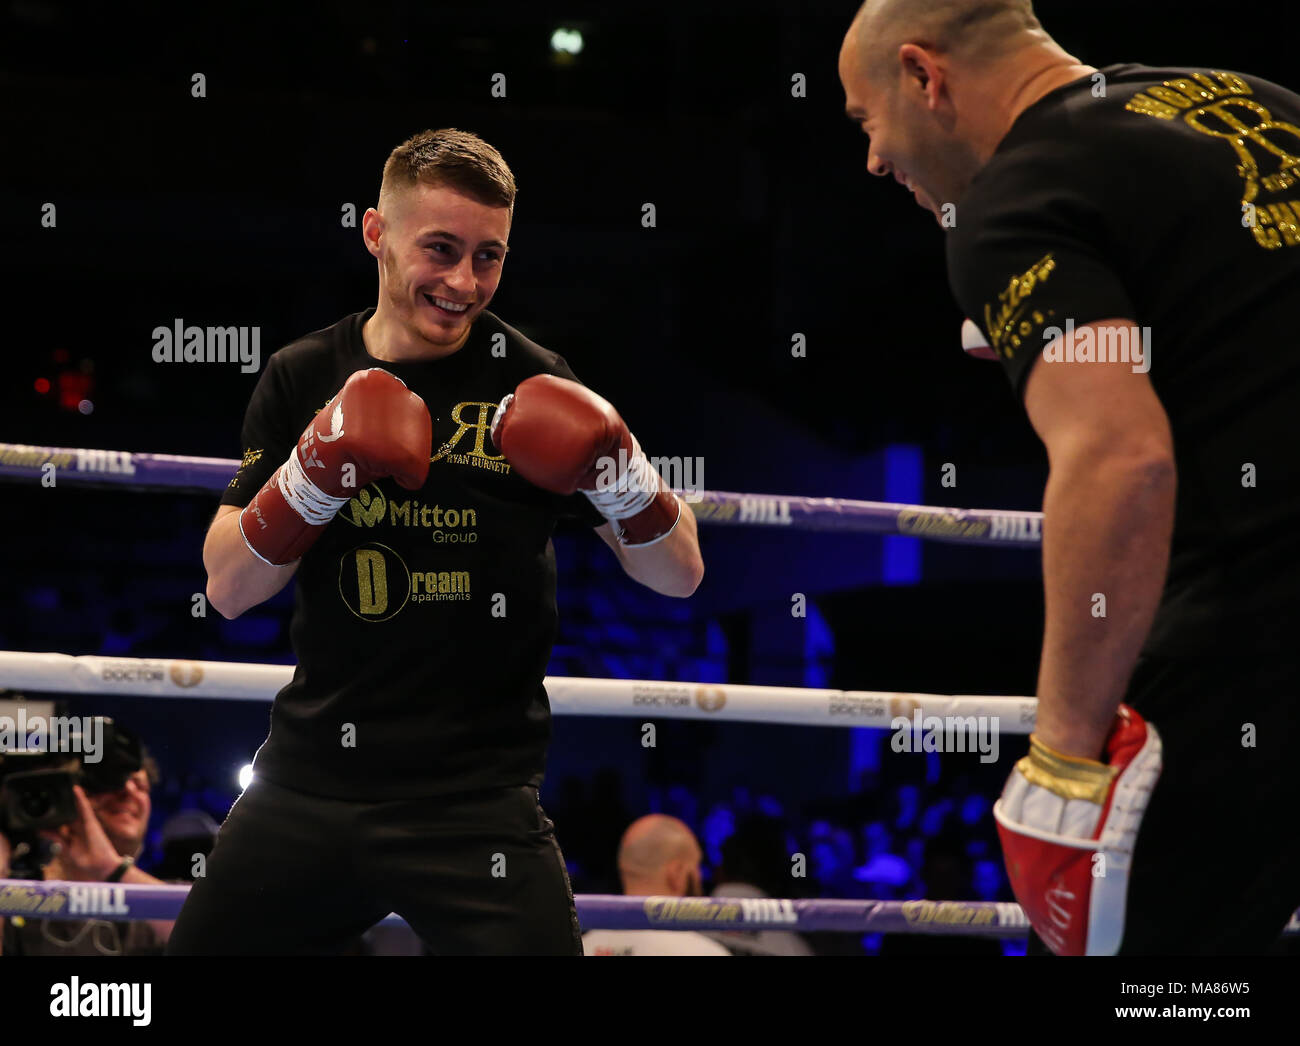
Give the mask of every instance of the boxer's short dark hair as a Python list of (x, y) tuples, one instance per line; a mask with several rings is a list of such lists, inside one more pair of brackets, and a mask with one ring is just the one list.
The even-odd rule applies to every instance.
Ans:
[(450, 188), (485, 205), (509, 208), (512, 219), (516, 188), (514, 175), (498, 150), (475, 134), (452, 128), (421, 131), (393, 149), (385, 164), (380, 193), (380, 208), (396, 194), (419, 183)]

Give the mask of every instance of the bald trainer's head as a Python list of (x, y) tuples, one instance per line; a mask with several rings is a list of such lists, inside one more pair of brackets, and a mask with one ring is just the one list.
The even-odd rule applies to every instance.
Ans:
[(688, 826), (677, 818), (660, 814), (651, 814), (634, 821), (623, 834), (618, 853), (618, 865), (625, 895), (702, 896), (702, 879), (700, 865), (703, 855), (697, 840)]
[(868, 171), (879, 176), (891, 174), (914, 193), (918, 203), (942, 219), (944, 204), (957, 203), (980, 168), (986, 163), (1018, 114), (1049, 91), (1097, 71), (1069, 55), (1042, 29), (1028, 0), (865, 0), (844, 38), (839, 57), (839, 75), (846, 94), (846, 113), (870, 136)]

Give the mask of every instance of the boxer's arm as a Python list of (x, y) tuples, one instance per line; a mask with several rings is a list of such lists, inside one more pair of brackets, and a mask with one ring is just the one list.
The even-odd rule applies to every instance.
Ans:
[[(1040, 358), (1027, 379), (1024, 400), (1029, 419), (1048, 450), (1049, 474), (1044, 500), (1043, 556), (1046, 620), (1038, 684), (1037, 737), (1060, 754), (1097, 759), (1157, 610), (1166, 576), (1174, 516), (1176, 473), (1169, 420), (1146, 374), (1133, 372), (1131, 363), (1050, 363)], [(1105, 596), (1105, 617), (1094, 616), (1095, 594)], [(1087, 326), (1132, 326), (1131, 321), (1116, 318)]]
[(682, 501), (681, 513), (677, 526), (662, 540), (646, 546), (624, 546), (618, 539), (611, 524), (602, 525), (594, 529), (612, 550), (629, 577), (663, 595), (682, 598), (690, 597), (699, 586), (704, 574), (704, 567), (698, 541), (696, 519), (689, 505)]
[(219, 507), (205, 539), (203, 559), (208, 576), (206, 592), (208, 601), (226, 619), (234, 619), (248, 609), (270, 598), (287, 584), (297, 569), (300, 559), (277, 567), (261, 560), (250, 551), (240, 530), (239, 519), (241, 508), (231, 505)]
[[(431, 419), (423, 400), (381, 367), (354, 372), (330, 401), (311, 419), (285, 461), (238, 512), (216, 517), (205, 542), (204, 559), (209, 575), (208, 600), (229, 619), (278, 592), (293, 574), (295, 562), (315, 543), (348, 497), (374, 479), (390, 476), (409, 491), (420, 488), (428, 475), (431, 447)], [(254, 429), (245, 423), (245, 436), (254, 435)], [(236, 481), (244, 477), (243, 465)]]
[(282, 567), (267, 565), (251, 553), (240, 531), (240, 513), (296, 445), (293, 405), (295, 401), (279, 353), (271, 356), (254, 390), (246, 410), (240, 434), (244, 457), (225, 494), (205, 538), (202, 557), (208, 578), (206, 588), (207, 601), (225, 618), (232, 619), (280, 591), (296, 571), (296, 562)]

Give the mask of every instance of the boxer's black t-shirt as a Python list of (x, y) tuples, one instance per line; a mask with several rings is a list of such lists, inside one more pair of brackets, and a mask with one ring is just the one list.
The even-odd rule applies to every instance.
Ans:
[(557, 518), (569, 517), (594, 526), (605, 522), (582, 495), (559, 497), (528, 484), (495, 452), (488, 433), (498, 402), (525, 378), (545, 372), (576, 380), (563, 358), (540, 347), (486, 310), (474, 323), (466, 345), (442, 361), (385, 363), (368, 355), (361, 334), (372, 308), (307, 336), (273, 354), (251, 397), (242, 432), (244, 459), (221, 504), (244, 507), (289, 454), (307, 423), (356, 370), (381, 366), (423, 398), (433, 418), (433, 460), (425, 486), (411, 493), (387, 477), (369, 485), (341, 509), (299, 564), (291, 629), (297, 671), (272, 705), (270, 734), (254, 760), (255, 773), (285, 787), (322, 795), (356, 799), (404, 798), (542, 781), (551, 712), (542, 682), (557, 627), (555, 559), (550, 539)]
[(1300, 324), (1300, 97), (1266, 80), (1220, 71), (1117, 65), (1104, 68), (1104, 98), (1091, 77), (1059, 88), (1024, 110), (961, 201), (947, 242), (949, 275), (954, 294), (968, 316), (982, 326), (1019, 395), (1045, 344), (1044, 329), (1120, 317), (1150, 328), (1150, 380), (1171, 421), (1178, 474), (1175, 528), (1167, 583), (1146, 651), (1171, 655), (1293, 648), (1300, 623)]

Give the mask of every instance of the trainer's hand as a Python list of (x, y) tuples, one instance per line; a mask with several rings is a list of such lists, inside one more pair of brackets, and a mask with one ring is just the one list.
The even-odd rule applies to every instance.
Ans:
[(1117, 952), (1123, 937), (1129, 871), (1143, 816), (1162, 767), (1162, 743), (1155, 727), (1126, 705), (1120, 705), (1100, 762), (1067, 756), (1048, 748), (1031, 735), (1029, 754), (1018, 761), (994, 809), (1012, 890), (1038, 935), (1058, 955), (1109, 955)]
[(73, 822), (39, 833), (47, 839), (58, 844), (58, 858), (60, 869), (67, 879), (77, 881), (103, 881), (118, 867), (122, 859), (111, 843), (82, 788), (75, 784), (73, 790), (79, 815)]
[(633, 435), (612, 405), (579, 383), (551, 375), (537, 375), (522, 382), (498, 407), (490, 432), (495, 445), (527, 481), (560, 495), (582, 491), (612, 524), (624, 546), (645, 545), (664, 539), (674, 529), (680, 517), (681, 503), (646, 459)]
[(422, 399), (395, 377), (376, 367), (354, 373), (335, 397), (310, 422), (288, 459), (240, 514), (240, 529), (250, 550), (267, 564), (284, 565), (302, 556), (349, 498), (371, 481), (391, 475), (404, 488), (414, 490), (424, 485), (430, 464), (432, 428), (429, 412)]

